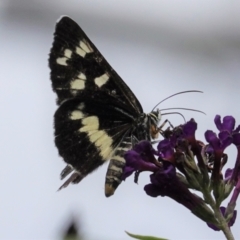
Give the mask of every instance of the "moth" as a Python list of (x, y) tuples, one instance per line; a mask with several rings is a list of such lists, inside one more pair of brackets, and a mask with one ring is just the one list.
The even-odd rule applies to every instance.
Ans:
[(132, 148), (138, 141), (145, 140), (151, 140), (158, 137), (159, 130), (158, 125), (161, 119), (161, 114), (159, 110), (152, 111), (148, 114), (144, 113), (141, 104), (131, 90), (105, 59), (83, 31), (78, 24), (68, 17), (64, 16), (57, 22), (54, 35), (54, 39), (49, 58), (50, 76), (53, 90), (57, 95), (57, 102), (58, 108), (54, 114), (55, 143), (58, 150), (59, 154), (67, 164), (61, 173), (61, 180), (71, 173), (73, 173), (59, 189), (66, 187), (71, 183), (78, 183), (85, 177), (107, 161), (110, 160), (105, 181), (105, 194), (107, 197), (113, 195), (116, 189), (122, 181), (121, 178), (125, 163), (124, 156), (125, 152)]

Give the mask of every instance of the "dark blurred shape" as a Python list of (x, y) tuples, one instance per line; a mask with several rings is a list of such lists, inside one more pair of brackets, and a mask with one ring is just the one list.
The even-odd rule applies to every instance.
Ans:
[(80, 233), (78, 225), (76, 219), (72, 219), (71, 223), (70, 221), (69, 227), (66, 230), (63, 237), (63, 240), (83, 240), (82, 234)]

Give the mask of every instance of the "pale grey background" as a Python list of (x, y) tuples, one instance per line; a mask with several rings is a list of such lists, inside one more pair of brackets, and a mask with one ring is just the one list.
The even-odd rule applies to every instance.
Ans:
[[(51, 89), (47, 59), (52, 40), (56, 20), (63, 14), (71, 17), (80, 25), (102, 53), (137, 96), (147, 113), (160, 100), (176, 92), (192, 89), (202, 90), (205, 94), (188, 94), (179, 96), (165, 102), (161, 107), (188, 107), (203, 110), (207, 115), (190, 112), (183, 112), (186, 118), (194, 117), (199, 124), (197, 136), (202, 140), (206, 129), (215, 129), (213, 121), (215, 114), (225, 115), (231, 113), (240, 124), (239, 98), (240, 88), (240, 5), (238, 1), (153, 1), (137, 1), (129, 0), (109, 1), (105, 0), (93, 1), (54, 0), (50, 1), (11, 0), (1, 0), (0, 5), (1, 56), (0, 61), (0, 100), (1, 118), (0, 157), (1, 161), (0, 174), (0, 239), (59, 239), (64, 229), (64, 225), (73, 216), (77, 217), (87, 240), (115, 240), (131, 239), (124, 233), (124, 229), (133, 233), (153, 235), (174, 239), (225, 239), (222, 233), (217, 233), (206, 227), (205, 223), (195, 217), (186, 209), (168, 198), (149, 198), (142, 190), (149, 178), (147, 173), (140, 176), (139, 185), (133, 184), (133, 176), (120, 186), (113, 197), (107, 199), (104, 195), (104, 182), (106, 165), (87, 177), (78, 185), (56, 192), (60, 185), (59, 174), (65, 165), (57, 153), (53, 140), (53, 115), (56, 108), (55, 95)], [(232, 147), (229, 151), (229, 167), (234, 165), (236, 150)], [(182, 122), (181, 116), (167, 116), (174, 125)], [(233, 228), (236, 239), (240, 236), (239, 219)]]

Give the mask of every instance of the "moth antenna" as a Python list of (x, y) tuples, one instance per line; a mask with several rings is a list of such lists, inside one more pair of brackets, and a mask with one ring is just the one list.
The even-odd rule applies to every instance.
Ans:
[(163, 113), (162, 116), (164, 115), (177, 114), (181, 116), (182, 116), (182, 117), (185, 123), (186, 121), (186, 120), (183, 114), (182, 114), (178, 112), (171, 112), (169, 113)]
[(171, 95), (168, 97), (162, 100), (158, 103), (156, 104), (152, 110), (152, 111), (160, 104), (166, 100), (177, 95), (183, 94), (186, 93), (193, 93), (191, 92), (204, 93), (202, 91), (196, 90), (187, 90), (189, 91), (184, 91), (176, 93), (172, 95)]
[(201, 113), (205, 115), (206, 115), (206, 113), (200, 110), (188, 108), (176, 107), (178, 108), (170, 108), (160, 109), (161, 112), (167, 110), (172, 110), (176, 109), (185, 110), (197, 112)]

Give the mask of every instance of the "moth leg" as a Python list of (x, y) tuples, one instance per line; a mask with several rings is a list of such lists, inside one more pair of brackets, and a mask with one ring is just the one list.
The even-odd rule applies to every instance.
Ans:
[(158, 127), (155, 126), (157, 125), (151, 125), (150, 128), (150, 134), (152, 139), (157, 139), (159, 136), (159, 132), (162, 136), (165, 131), (164, 129), (163, 131), (163, 129), (167, 122), (169, 125), (168, 129), (169, 128), (173, 129), (174, 127), (168, 119), (167, 119)]
[(174, 127), (168, 119), (166, 119), (158, 128), (159, 132), (161, 132), (163, 128), (166, 124), (167, 122), (169, 124), (170, 128), (172, 128), (173, 130)]
[[(168, 138), (166, 136), (166, 133), (171, 132), (173, 131), (171, 130), (175, 128), (174, 127), (168, 119), (167, 119), (157, 128), (152, 128), (151, 131), (151, 135), (154, 140), (158, 134), (159, 132), (164, 138)], [(152, 143), (150, 144), (155, 144), (160, 142), (160, 140), (155, 140), (150, 142)], [(166, 130), (163, 130), (164, 126), (168, 123), (169, 125)]]
[(162, 135), (164, 134), (165, 130), (163, 130), (163, 128), (166, 124), (167, 122), (169, 125), (170, 126), (166, 129), (170, 129), (168, 128), (173, 129), (174, 129), (174, 127), (168, 119), (166, 119), (158, 128), (159, 133)]

